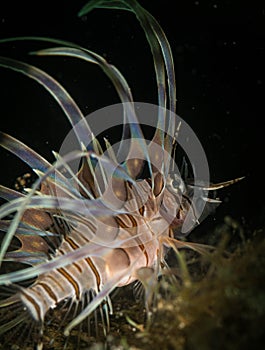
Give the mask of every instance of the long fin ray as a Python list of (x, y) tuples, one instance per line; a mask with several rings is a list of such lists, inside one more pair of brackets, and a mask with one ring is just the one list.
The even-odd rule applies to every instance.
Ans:
[[(172, 113), (175, 113), (176, 107), (176, 92), (174, 67), (171, 49), (164, 33), (160, 26), (150, 13), (140, 6), (136, 1), (132, 0), (127, 1), (121, 0), (120, 1), (92, 0), (81, 9), (78, 16), (84, 15), (91, 11), (95, 8), (114, 9), (128, 10), (133, 12), (139, 21), (144, 31), (152, 52), (156, 75), (158, 91), (158, 103), (160, 107), (158, 118), (157, 129), (154, 136), (153, 141), (161, 146), (160, 157), (161, 159), (160, 170), (166, 177), (169, 170), (169, 163), (170, 157), (167, 155), (171, 153), (172, 143), (172, 137), (167, 137), (164, 141), (164, 132), (166, 129), (166, 99), (167, 101), (165, 74), (165, 70), (166, 68), (169, 97), (169, 108)], [(168, 127), (168, 132), (171, 136), (174, 134), (175, 124), (174, 116), (171, 116)], [(154, 156), (159, 157), (156, 153)], [(158, 192), (154, 188), (154, 192)], [(164, 147), (167, 152), (164, 152)]]
[[(40, 41), (63, 45), (67, 47), (68, 52), (63, 53), (61, 48), (56, 48), (44, 50), (40, 50), (36, 52), (31, 52), (31, 54), (44, 55), (58, 55), (71, 56), (70, 52), (75, 50), (80, 52), (75, 57), (83, 59), (91, 63), (99, 65), (104, 72), (110, 79), (114, 85), (119, 96), (124, 104), (124, 116), (123, 135), (122, 139), (126, 139), (131, 135), (132, 140), (138, 140), (131, 145), (127, 155), (130, 160), (130, 151), (134, 150), (135, 154), (137, 149), (138, 158), (147, 160), (148, 164), (150, 164), (149, 153), (140, 127), (139, 127), (137, 118), (133, 106), (133, 100), (130, 89), (125, 79), (116, 67), (110, 64), (101, 56), (76, 44), (63, 40), (44, 37), (26, 36), (23, 37), (18, 37), (2, 39), (1, 38), (0, 43), (27, 40)], [(129, 174), (134, 178), (141, 172), (143, 166), (143, 162), (139, 162), (137, 169), (134, 164), (132, 165), (125, 162), (124, 166)], [(87, 145), (93, 139), (89, 136), (84, 144)], [(131, 104), (130, 109), (127, 105)], [(118, 152), (121, 152), (121, 146)], [(54, 51), (58, 50), (57, 53)], [(72, 54), (73, 58), (74, 54)], [(152, 173), (151, 168), (150, 171)]]
[[(0, 285), (8, 285), (16, 282), (28, 280), (50, 271), (69, 265), (79, 260), (83, 259), (87, 257), (101, 257), (105, 254), (116, 248), (120, 248), (121, 243), (120, 239), (107, 246), (97, 244), (93, 244), (93, 242), (89, 242), (81, 247), (67, 253), (61, 256), (55, 257), (50, 260), (35, 266), (12, 272), (6, 274), (0, 275)], [(123, 241), (125, 243), (133, 238), (129, 237)]]
[[(46, 181), (53, 181), (56, 177), (57, 187), (67, 189), (73, 192), (74, 189), (68, 179), (58, 170), (58, 166), (59, 162), (57, 162), (53, 165), (40, 155), (29, 147), (20, 141), (13, 137), (5, 133), (0, 132), (0, 145), (7, 150), (15, 155), (28, 165), (37, 175), (42, 174), (46, 174)], [(20, 193), (13, 190), (2, 187), (2, 194), (11, 199), (15, 197), (22, 196), (18, 194)], [(79, 157), (82, 155), (81, 151), (77, 151), (75, 157)], [(66, 160), (72, 155), (65, 156)], [(0, 195), (1, 197), (1, 190)]]
[(40, 69), (36, 67), (23, 62), (8, 58), (4, 57), (0, 57), (0, 66), (19, 72), (36, 81), (46, 89), (58, 103), (64, 112), (74, 129), (78, 140), (81, 146), (82, 143), (88, 145), (93, 138), (92, 133), (82, 113), (78, 107), (75, 102), (65, 89), (53, 78), (49, 75)]
[(7, 134), (2, 132), (0, 132), (0, 144), (1, 146), (9, 151), (14, 154), (28, 165), (33, 169), (37, 169), (43, 172), (45, 172), (51, 167), (51, 163), (50, 163), (36, 152), (22, 142)]
[[(58, 175), (57, 179), (58, 187), (60, 183), (67, 186), (69, 181), (57, 170), (58, 162), (60, 166), (60, 161), (57, 161), (54, 165), (50, 165), (47, 161), (42, 159), (38, 154), (32, 151), (35, 159), (38, 166), (40, 161), (40, 167), (43, 167), (44, 163), (44, 175), (40, 176), (35, 182), (32, 187), (30, 192), (26, 196), (17, 198), (9, 203), (3, 205), (0, 209), (0, 219), (5, 217), (15, 212), (14, 217), (6, 234), (3, 240), (1, 245), (0, 256), (0, 265), (7, 250), (15, 233), (20, 221), (27, 209), (31, 208), (35, 210), (36, 209), (32, 205), (32, 199), (37, 190), (43, 182), (46, 179), (53, 174)], [(24, 151), (27, 149), (27, 146), (12, 138), (11, 139), (7, 138), (7, 142), (5, 143), (5, 147), (10, 151), (19, 156), (20, 152), (18, 145), (22, 147)], [(69, 160), (76, 157), (76, 153), (78, 157), (83, 153), (80, 151), (66, 156), (65, 157)], [(45, 197), (35, 196), (38, 199), (43, 201)], [(20, 157), (25, 161), (29, 158), (26, 155), (25, 157)], [(71, 188), (71, 191), (75, 191), (69, 183), (68, 188)], [(52, 197), (53, 199), (58, 201), (58, 197)], [(25, 160), (22, 158), (27, 158)], [(29, 148), (29, 152), (31, 151)]]
[(0, 185), (0, 198), (1, 198), (7, 201), (11, 201), (17, 198), (24, 197), (25, 195), (15, 190), (9, 188), (2, 185)]
[[(123, 105), (124, 112), (123, 139), (127, 138), (130, 134), (131, 141), (127, 156), (128, 159), (136, 158), (139, 159), (137, 166), (126, 161), (125, 160), (124, 166), (128, 173), (134, 178), (139, 174), (143, 166), (143, 161), (139, 161), (145, 158), (149, 165), (150, 164), (150, 160), (147, 146), (136, 115), (133, 102), (133, 98), (129, 87), (126, 81), (117, 68), (107, 62), (104, 58), (97, 54), (84, 48), (68, 47), (58, 47), (36, 51), (35, 54), (40, 55), (58, 55), (74, 57), (80, 59), (99, 65), (102, 70), (109, 78), (113, 84), (118, 94)], [(121, 146), (117, 154), (121, 153)]]

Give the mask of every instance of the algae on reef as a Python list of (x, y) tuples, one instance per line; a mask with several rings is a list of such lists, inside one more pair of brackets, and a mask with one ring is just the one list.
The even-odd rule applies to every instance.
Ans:
[[(75, 349), (79, 337), (81, 349), (102, 350), (130, 350), (164, 349), (185, 350), (242, 350), (247, 349), (260, 350), (264, 348), (265, 340), (264, 326), (265, 322), (265, 241), (264, 231), (260, 230), (256, 232), (244, 242), (237, 245), (233, 252), (228, 252), (232, 242), (226, 242), (227, 232), (223, 232), (224, 238), (214, 252), (196, 257), (196, 262), (192, 263), (189, 251), (184, 254), (180, 254), (178, 272), (179, 278), (168, 281), (166, 277), (161, 279), (156, 304), (153, 311), (153, 318), (149, 329), (144, 328), (145, 318), (143, 303), (127, 295), (133, 292), (131, 287), (119, 288), (113, 304), (115, 313), (111, 317), (111, 326), (110, 333), (105, 339), (103, 335), (96, 340), (95, 336), (89, 339), (91, 346), (87, 345), (88, 336), (86, 332), (77, 334), (77, 330), (70, 336), (67, 349)], [(51, 334), (55, 341), (51, 346), (48, 338), (45, 346), (46, 350), (63, 349), (65, 338), (56, 336), (57, 329), (50, 325), (47, 329), (47, 338)], [(28, 349), (24, 346), (15, 349)], [(82, 348), (82, 341), (87, 344)], [(100, 331), (100, 321), (98, 325)]]
[[(128, 300), (128, 287), (120, 291), (119, 298), (114, 299), (114, 314), (112, 320), (111, 333), (105, 344), (96, 342), (91, 346), (91, 350), (115, 349), (134, 350), (160, 349), (179, 350), (242, 350), (247, 349), (260, 350), (264, 348), (265, 342), (265, 334), (264, 330), (265, 318), (265, 242), (264, 230), (257, 231), (248, 239), (239, 245), (231, 252), (231, 242), (227, 238), (231, 233), (225, 232), (227, 225), (221, 225), (217, 228), (222, 239), (216, 251), (210, 254), (200, 256), (194, 264), (190, 264), (189, 252), (182, 256), (182, 263), (185, 267), (183, 272), (179, 267), (181, 278), (175, 280), (175, 283), (167, 283), (164, 279), (160, 280), (161, 290), (167, 288), (166, 294), (159, 297), (154, 311), (152, 324), (147, 331), (143, 326), (144, 314), (143, 305), (132, 298)], [(126, 321), (125, 315), (129, 316), (130, 322)]]
[[(127, 331), (121, 331), (118, 338), (112, 337), (109, 343), (109, 349), (140, 349), (213, 350), (241, 350), (245, 349), (262, 350), (265, 345), (265, 333), (264, 329), (265, 317), (265, 242), (264, 231), (260, 231), (254, 233), (250, 239), (240, 245), (231, 253), (223, 253), (229, 248), (229, 244), (224, 248), (223, 241), (215, 252), (200, 258), (199, 264), (208, 266), (200, 276), (196, 272), (195, 277), (186, 271), (181, 282), (169, 285), (166, 297), (161, 297), (158, 301), (152, 324), (148, 331), (138, 331), (132, 335), (132, 327), (127, 327)], [(134, 312), (130, 311), (130, 317), (135, 320), (139, 320), (140, 308)], [(93, 349), (104, 349), (99, 345), (94, 345)], [(185, 265), (189, 272), (189, 263)]]

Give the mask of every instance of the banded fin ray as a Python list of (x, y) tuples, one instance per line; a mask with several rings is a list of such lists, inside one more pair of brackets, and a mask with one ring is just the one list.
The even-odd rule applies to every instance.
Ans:
[[(49, 236), (53, 237), (58, 235), (50, 231), (46, 230), (45, 231), (38, 228), (38, 227), (28, 223), (26, 223), (22, 221), (23, 222), (20, 222), (17, 228), (16, 235), (25, 235), (34, 236), (39, 236), (44, 237)], [(10, 225), (10, 220), (0, 220), (0, 230), (6, 231)]]
[[(74, 56), (73, 52), (76, 50), (75, 57), (83, 59), (91, 63), (97, 64), (110, 79), (115, 87), (118, 94), (121, 100), (124, 104), (124, 129), (128, 131), (122, 133), (128, 137), (131, 135), (131, 145), (130, 150), (134, 149), (135, 153), (138, 154), (139, 159), (146, 159), (149, 165), (150, 163), (149, 154), (147, 148), (141, 129), (138, 124), (138, 122), (133, 106), (128, 107), (133, 100), (130, 89), (125, 79), (116, 67), (110, 64), (101, 56), (87, 49), (68, 41), (53, 38), (29, 36), (25, 36), (23, 37), (18, 37), (2, 39), (1, 38), (0, 43), (27, 40), (47, 42), (67, 46), (66, 48), (53, 48), (40, 50), (35, 52), (31, 52), (31, 54), (40, 55), (55, 55)], [(128, 173), (134, 178), (140, 173), (143, 166), (143, 162), (139, 162), (138, 166), (125, 164)], [(88, 145), (93, 139), (93, 134), (91, 133), (87, 138), (83, 145)], [(79, 120), (75, 120), (75, 123), (70, 122), (73, 126), (77, 124)], [(66, 52), (62, 52), (63, 49), (68, 51)], [(129, 127), (125, 126), (128, 122)], [(149, 172), (152, 174), (151, 167)], [(70, 51), (73, 51), (71, 55)]]
[[(23, 221), (23, 217), (17, 228), (15, 234), (16, 238), (20, 241), (21, 247), (16, 250), (8, 251), (5, 255), (3, 261), (7, 261), (22, 262), (32, 265), (37, 264), (41, 262), (46, 261), (48, 257), (49, 245), (43, 238), (45, 237), (53, 239), (58, 237), (58, 234), (52, 232), (47, 230), (42, 230), (38, 227)], [(9, 228), (10, 224), (10, 220), (0, 220), (0, 231), (7, 232)]]
[[(51, 221), (46, 212), (39, 212), (37, 207), (30, 206), (29, 203), (31, 203), (35, 193), (42, 183), (50, 177), (52, 173), (58, 174), (56, 188), (70, 189), (67, 193), (76, 193), (80, 196), (79, 192), (76, 191), (66, 178), (63, 177), (59, 171), (57, 171), (59, 160), (53, 166), (45, 160), (42, 161), (42, 157), (41, 157), (22, 143), (13, 138), (6, 136), (7, 141), (4, 145), (8, 150), (19, 156), (21, 155), (20, 147), (22, 148), (22, 152), (28, 149), (30, 157), (20, 157), (27, 162), (28, 160), (30, 167), (33, 158), (33, 163), (42, 168), (42, 170), (45, 166), (45, 173), (36, 180), (31, 189), (30, 194), (23, 196), (18, 196), (18, 198), (13, 200), (9, 203), (4, 204), (0, 209), (0, 218), (6, 217), (11, 214), (15, 213), (14, 217), (2, 242), (0, 253), (0, 265), (9, 246), (19, 224), (20, 220), (27, 220), (31, 223), (34, 222), (35, 214), (39, 217), (37, 218), (46, 225)], [(79, 151), (64, 157), (68, 160), (70, 160), (83, 153)], [(41, 203), (45, 202), (44, 196), (36, 196)], [(54, 205), (54, 209), (58, 208), (58, 197), (51, 197), (54, 199), (54, 203), (57, 201), (57, 207)], [(5, 189), (4, 192), (8, 194), (8, 190)], [(63, 194), (67, 191), (63, 190)], [(61, 182), (63, 186), (60, 186)], [(38, 171), (34, 170), (39, 174)], [(32, 153), (33, 157), (31, 157)], [(15, 193), (11, 191), (11, 193)], [(40, 206), (41, 210), (42, 206)]]
[[(156, 75), (158, 91), (158, 103), (161, 108), (159, 111), (157, 129), (154, 136), (153, 141), (160, 145), (162, 151), (160, 155), (155, 154), (154, 156), (162, 159), (160, 170), (163, 173), (167, 176), (169, 169), (169, 154), (171, 153), (172, 141), (169, 137), (167, 137), (164, 144), (164, 134), (163, 130), (166, 130), (166, 92), (165, 69), (167, 73), (167, 79), (169, 95), (169, 110), (174, 114), (176, 109), (176, 89), (173, 59), (170, 46), (162, 29), (158, 23), (150, 13), (143, 8), (134, 0), (125, 1), (121, 0), (108, 1), (104, 0), (92, 0), (81, 9), (78, 15), (82, 16), (96, 8), (113, 9), (128, 10), (134, 13), (139, 21), (144, 31), (152, 52)], [(175, 125), (174, 115), (173, 114), (168, 122), (168, 131), (169, 135), (174, 135)], [(150, 152), (152, 164), (152, 152)], [(155, 188), (153, 192), (159, 192)], [(163, 152), (164, 148), (167, 153)]]
[(89, 140), (93, 139), (92, 133), (82, 113), (78, 107), (75, 102), (65, 89), (53, 78), (45, 72), (40, 69), (36, 67), (20, 61), (4, 57), (0, 57), (0, 66), (19, 72), (36, 81), (46, 89), (50, 93), (60, 106), (64, 112), (73, 127), (76, 125), (75, 129), (74, 129), (78, 140), (80, 144), (89, 144)]
[[(130, 148), (127, 156), (130, 160), (125, 162), (124, 166), (128, 173), (132, 178), (136, 178), (142, 170), (143, 165), (143, 161), (139, 161), (136, 166), (135, 162), (131, 163), (131, 158), (145, 159), (149, 165), (150, 163), (150, 159), (147, 146), (135, 112), (131, 91), (125, 79), (116, 67), (108, 63), (104, 58), (97, 54), (81, 47), (77, 49), (76, 47), (57, 47), (41, 50), (33, 53), (37, 55), (43, 55), (68, 56), (84, 60), (98, 65), (109, 78), (113, 84), (118, 94), (123, 105), (124, 112), (123, 139), (125, 139), (125, 129), (129, 128), (130, 139)], [(129, 136), (127, 132), (126, 138)], [(61, 42), (62, 45), (65, 42)]]
[(39, 154), (23, 143), (15, 138), (7, 134), (0, 131), (0, 145), (7, 150), (15, 155), (27, 164), (30, 168), (35, 169), (37, 169), (43, 172), (46, 172), (51, 166), (51, 165), (46, 159), (39, 155)]
[(25, 195), (15, 190), (14, 190), (2, 185), (0, 185), (0, 198), (1, 198), (7, 201), (11, 201), (17, 198), (24, 197)]
[[(40, 173), (45, 175), (47, 181), (52, 181), (56, 178), (56, 186), (67, 191), (73, 192), (74, 189), (68, 179), (58, 170), (59, 166), (58, 161), (53, 165), (40, 155), (24, 143), (9, 135), (0, 131), (0, 145), (4, 148), (10, 152), (15, 155), (25, 163), (39, 176)], [(9, 196), (19, 196), (19, 192), (9, 189), (10, 190), (5, 189), (6, 196), (8, 190)], [(81, 156), (80, 150), (75, 157)], [(73, 155), (67, 155), (68, 158)], [(4, 186), (1, 190), (4, 191)], [(38, 183), (41, 184), (41, 182)], [(77, 192), (74, 193), (77, 194)]]

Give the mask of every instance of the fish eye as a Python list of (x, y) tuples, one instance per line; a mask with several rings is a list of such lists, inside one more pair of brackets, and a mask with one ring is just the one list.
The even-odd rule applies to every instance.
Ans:
[(171, 185), (174, 191), (176, 191), (182, 193), (185, 191), (185, 184), (181, 177), (175, 174), (174, 177), (171, 182)]
[(172, 181), (172, 185), (174, 188), (175, 189), (179, 189), (179, 188), (181, 184), (181, 183), (180, 179), (173, 179)]

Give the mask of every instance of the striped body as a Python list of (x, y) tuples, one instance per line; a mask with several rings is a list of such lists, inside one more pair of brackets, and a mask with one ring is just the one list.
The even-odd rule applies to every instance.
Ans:
[[(119, 282), (117, 286), (120, 287), (129, 284), (137, 279), (136, 271), (141, 268), (148, 267), (155, 268), (157, 263), (158, 256), (158, 252), (161, 247), (159, 240), (162, 236), (168, 236), (169, 229), (164, 230), (164, 226), (168, 228), (168, 224), (161, 215), (151, 188), (149, 181), (143, 180), (137, 183), (138, 187), (143, 188), (148, 195), (148, 200), (144, 206), (137, 210), (137, 205), (133, 206), (131, 201), (129, 207), (125, 205), (126, 209), (132, 213), (136, 211), (136, 215), (130, 214), (124, 214), (104, 221), (102, 240), (107, 245), (107, 237), (115, 237), (116, 241), (126, 240), (125, 245), (121, 244), (119, 248), (109, 248), (93, 242), (91, 243), (89, 237), (97, 230), (90, 220), (85, 224), (70, 230), (69, 234), (64, 237), (60, 246), (56, 251), (55, 257), (63, 256), (72, 251), (87, 244), (93, 245), (92, 250), (98, 251), (103, 250), (99, 257), (86, 257), (62, 268), (50, 271), (38, 277), (33, 286), (22, 291), (20, 297), (22, 301), (36, 321), (43, 321), (45, 315), (48, 310), (54, 308), (62, 301), (69, 298), (73, 300), (80, 301), (85, 293), (91, 290), (97, 293), (109, 281), (118, 273), (128, 270), (128, 272)], [(127, 185), (127, 195), (138, 200), (133, 189)], [(128, 248), (127, 240), (132, 238), (132, 242)], [(110, 232), (105, 232), (107, 228)], [(96, 238), (100, 239), (99, 234)]]

